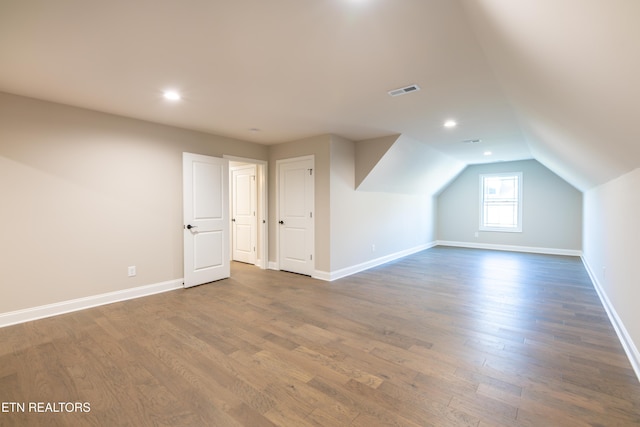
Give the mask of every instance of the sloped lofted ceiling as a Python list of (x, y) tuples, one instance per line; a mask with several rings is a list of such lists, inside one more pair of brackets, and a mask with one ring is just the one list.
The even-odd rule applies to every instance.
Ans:
[[(639, 166), (638, 131), (633, 125), (638, 117), (639, 33), (636, 25), (640, 4), (637, 0), (293, 0), (191, 0), (187, 2), (152, 0), (103, 2), (26, 0), (0, 2), (0, 91), (12, 93), (267, 144), (285, 142), (320, 134), (336, 134), (355, 141), (402, 135), (383, 164), (404, 167), (403, 175), (412, 176), (427, 168), (426, 176), (454, 175), (461, 165), (534, 157), (579, 188), (584, 190)], [(363, 186), (375, 183), (393, 188), (382, 176), (400, 176), (392, 170), (376, 171)], [(420, 85), (421, 91), (393, 98), (386, 91), (412, 84)], [(173, 104), (161, 98), (161, 92), (169, 87), (181, 91), (184, 99)], [(458, 122), (457, 128), (445, 129), (442, 122), (451, 118)], [(477, 145), (462, 142), (481, 138)]]
[[(356, 188), (361, 191), (376, 191), (394, 193), (435, 195), (442, 189), (466, 167), (464, 163), (433, 148), (428, 145), (404, 135), (398, 135), (377, 139), (356, 142)], [(372, 151), (369, 146), (375, 147)]]
[(463, 0), (464, 5), (489, 61), (519, 120), (521, 128), (533, 156), (579, 189), (584, 190), (612, 179), (640, 166), (640, 46), (640, 2), (636, 0), (562, 0), (556, 1), (524, 0)]

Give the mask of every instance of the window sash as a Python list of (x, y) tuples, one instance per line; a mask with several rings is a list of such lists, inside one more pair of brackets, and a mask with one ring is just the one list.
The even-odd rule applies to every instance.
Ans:
[(522, 232), (521, 209), (521, 196), (522, 174), (520, 173), (497, 174), (480, 174), (480, 231), (503, 231)]

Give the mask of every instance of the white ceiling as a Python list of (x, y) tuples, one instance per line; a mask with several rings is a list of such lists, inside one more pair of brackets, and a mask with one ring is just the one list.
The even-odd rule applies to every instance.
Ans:
[[(466, 164), (535, 157), (579, 188), (588, 188), (639, 165), (638, 132), (633, 125), (638, 118), (640, 0), (187, 0), (120, 0), (91, 2), (84, 0), (0, 0), (0, 91), (12, 93), (271, 145), (329, 132), (356, 141), (399, 133)], [(393, 98), (386, 91), (417, 83), (421, 91)], [(185, 99), (172, 104), (160, 96), (167, 87), (181, 91)], [(621, 153), (602, 159), (603, 147), (620, 149)], [(441, 124), (452, 117), (460, 126), (446, 130)], [(464, 144), (467, 139), (482, 139), (480, 144)]]

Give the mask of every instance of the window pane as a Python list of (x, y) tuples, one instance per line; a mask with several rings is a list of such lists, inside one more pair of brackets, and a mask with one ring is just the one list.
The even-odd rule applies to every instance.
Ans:
[(517, 204), (513, 203), (485, 203), (484, 225), (488, 227), (517, 227)]
[(484, 190), (485, 200), (490, 199), (494, 199), (498, 197), (500, 192), (500, 178), (485, 178), (484, 183)]
[(517, 199), (517, 177), (513, 176), (511, 177), (487, 177), (484, 181), (484, 192), (485, 200), (507, 199), (512, 200)]

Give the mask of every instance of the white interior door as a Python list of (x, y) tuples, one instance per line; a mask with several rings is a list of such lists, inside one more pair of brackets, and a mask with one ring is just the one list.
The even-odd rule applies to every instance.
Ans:
[(238, 261), (252, 264), (256, 263), (257, 230), (256, 201), (256, 192), (257, 188), (256, 179), (256, 165), (249, 165), (231, 169), (232, 185), (232, 259)]
[(184, 255), (184, 287), (190, 287), (229, 277), (230, 273), (229, 246), (229, 221), (228, 217), (229, 189), (228, 181), (229, 177), (228, 161), (224, 159), (183, 152)]
[(309, 275), (313, 275), (314, 267), (314, 221), (313, 217), (314, 207), (314, 180), (313, 173), (314, 161), (312, 157), (307, 157), (278, 162), (278, 199), (279, 255), (279, 269)]

